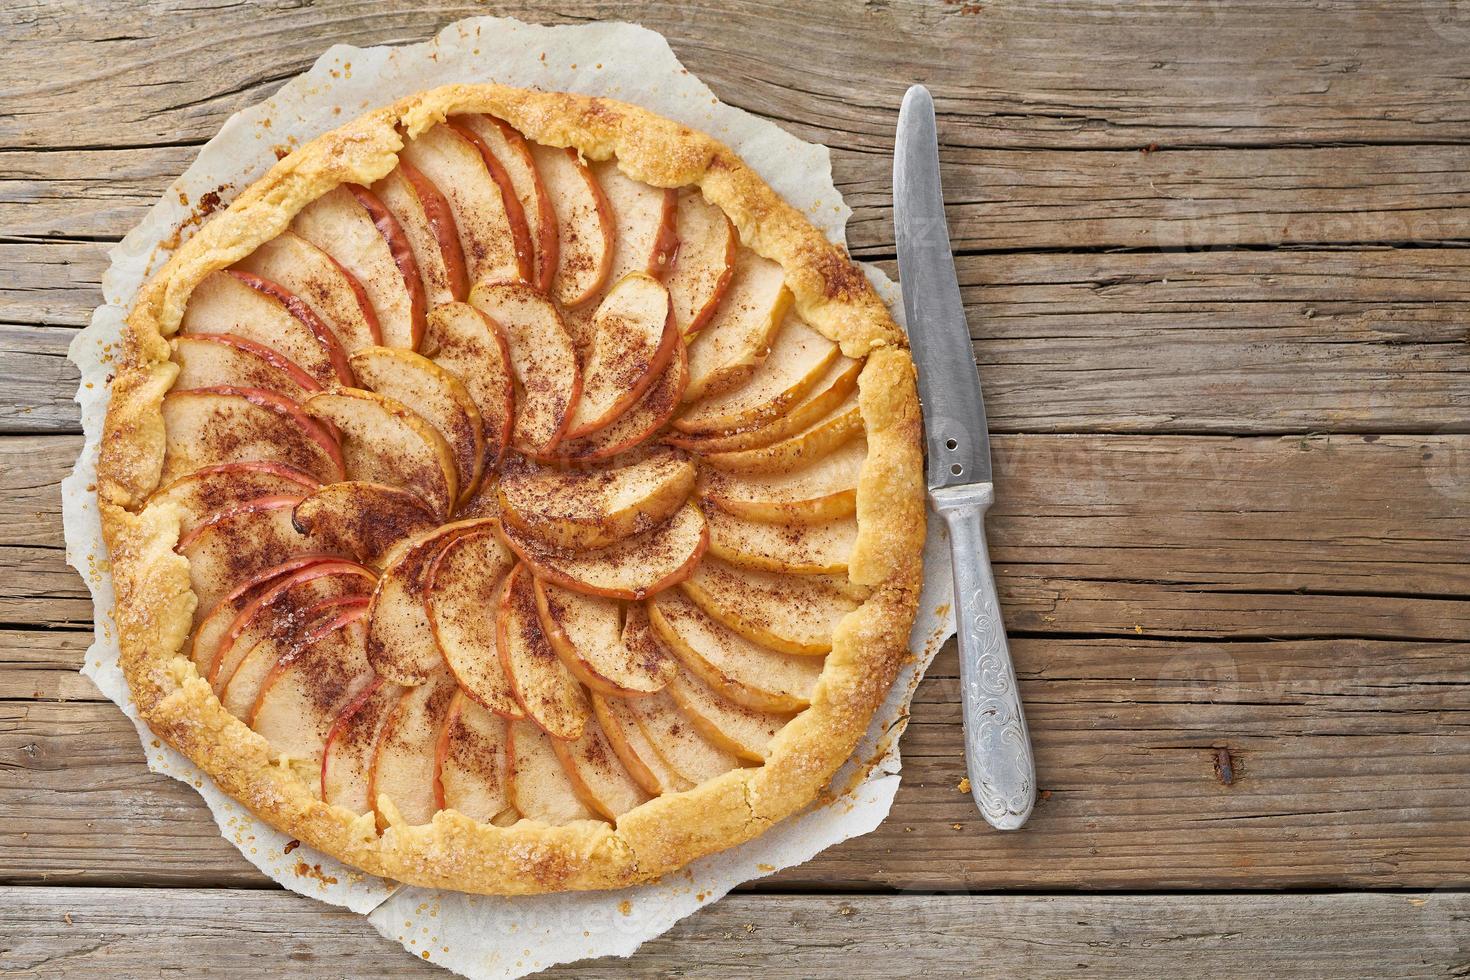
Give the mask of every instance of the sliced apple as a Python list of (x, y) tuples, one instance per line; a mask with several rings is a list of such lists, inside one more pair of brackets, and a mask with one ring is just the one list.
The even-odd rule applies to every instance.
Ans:
[(380, 327), (380, 343), (398, 347), (415, 348), (422, 335), (426, 308), (423, 285), (408, 237), (390, 211), (366, 188), (351, 183), (335, 188), (307, 205), (293, 220), (291, 230), (330, 255), (362, 286)]
[(296, 506), (292, 519), (298, 530), (309, 537), (314, 548), (327, 552), (347, 555), (375, 567), (381, 567), (385, 556), (394, 544), (437, 525), (436, 516), (416, 494), (398, 487), (359, 481), (344, 481), (323, 487), (302, 499)]
[(856, 439), (829, 455), (786, 473), (764, 476), (705, 471), (699, 491), (703, 498), (735, 516), (764, 522), (804, 524), (821, 523), (853, 515), (856, 511), (856, 487), (867, 452), (865, 439)]
[(763, 474), (789, 472), (835, 452), (844, 445), (864, 434), (864, 425), (856, 393), (831, 413), (807, 429), (769, 445), (748, 449), (716, 453), (706, 452), (700, 454), (704, 462), (718, 469), (729, 472)]
[(593, 716), (580, 737), (572, 741), (552, 739), (550, 744), (562, 764), (575, 792), (585, 805), (611, 822), (646, 801), (648, 796), (630, 774), (603, 733), (600, 725)]
[(695, 726), (711, 743), (745, 761), (763, 762), (768, 753), (770, 742), (794, 716), (789, 713), (778, 713), (753, 710), (723, 697), (688, 669), (681, 667), (670, 681), (669, 694)]
[(248, 724), (269, 742), (274, 753), (287, 759), (312, 779), (318, 779), (328, 732), (343, 708), (357, 698), (375, 679), (364, 653), (362, 618), (365, 607), (354, 607), (312, 632), (280, 658), (268, 674), (248, 718)]
[(676, 589), (653, 598), (648, 604), (649, 619), (672, 653), (704, 682), (725, 697), (753, 710), (775, 712), (796, 712), (808, 706), (823, 664), (822, 658), (784, 654), (765, 648), (722, 626)]
[(622, 278), (609, 290), (593, 315), (593, 339), (584, 361), (582, 391), (566, 433), (567, 438), (582, 437), (607, 425), (636, 403), (668, 365), (679, 340), (666, 287), (646, 273), (633, 272)]
[(219, 638), (211, 654), (196, 647), (196, 661), (205, 662), (203, 673), (218, 695), (224, 690), (241, 661), (258, 642), (272, 636), (283, 636), (302, 629), (310, 611), (334, 600), (367, 599), (376, 582), (376, 575), (354, 562), (327, 560), (313, 563), (281, 577), (241, 609)]
[(411, 686), (423, 683), (443, 662), (425, 607), (426, 581), (429, 565), (457, 535), (495, 527), (493, 520), (475, 519), (452, 523), (417, 535), (397, 545), (384, 559), (384, 568), (373, 594), (368, 626), (368, 657), (378, 673), (400, 684)]
[(733, 565), (766, 571), (796, 574), (846, 575), (850, 556), (856, 542), (858, 527), (855, 517), (849, 516), (818, 524), (775, 524), (746, 520), (727, 513), (717, 507), (708, 507), (705, 512), (710, 531), (709, 554)]
[(579, 738), (585, 728), (590, 710), (583, 691), (557, 656), (540, 624), (531, 577), (521, 564), (505, 578), (496, 614), (496, 641), (500, 662), (517, 702), (524, 708), (526, 716), (553, 737), (567, 740)]
[(556, 472), (547, 470), (503, 476), (498, 488), (502, 519), (530, 535), (560, 548), (601, 548), (665, 522), (687, 500), (696, 482), (696, 469), (686, 456), (676, 451), (660, 450), (637, 462), (617, 468), (589, 471)]
[(791, 303), (791, 295), (784, 285), (784, 271), (781, 266), (745, 248), (738, 253), (730, 284), (706, 325), (690, 343), (690, 383), (684, 397), (686, 402), (722, 394), (746, 382), (766, 359), (775, 336)]
[(482, 453), (482, 470), (496, 467), (511, 439), (515, 420), (515, 380), (508, 343), (499, 325), (468, 304), (454, 303), (436, 307), (430, 314), (423, 349), (438, 366), (461, 381), (477, 408), (484, 447)]
[(537, 579), (535, 583), (537, 607), (542, 627), (558, 656), (575, 678), (595, 692), (618, 696), (649, 694), (665, 688), (674, 669), (673, 660), (650, 633), (640, 606), (629, 607), (625, 624), (623, 605), (615, 600), (586, 596)]
[(830, 652), (833, 632), (840, 621), (857, 607), (858, 602), (843, 590), (816, 576), (793, 576), (747, 569), (739, 570), (716, 560), (705, 561), (680, 587), (706, 613), (753, 642), (788, 654), (818, 656)]
[(204, 277), (191, 294), (180, 325), (181, 336), (194, 336), (227, 334), (275, 351), (322, 385), (352, 382), (345, 351), (336, 336), (305, 302), (279, 285), (254, 275), (234, 270), (219, 270)]
[(611, 268), (616, 231), (611, 208), (599, 183), (574, 149), (531, 144), (530, 150), (555, 217), (558, 245), (557, 263), (549, 292), (559, 304), (568, 309), (579, 306), (597, 295), (605, 283)]
[(401, 402), (376, 393), (350, 387), (313, 395), (303, 406), (308, 415), (334, 424), (343, 434), (343, 449), (348, 479), (387, 484), (415, 493), (440, 517), (447, 515), (459, 492), (455, 455), (437, 429)]
[(484, 466), (485, 442), (482, 421), (476, 401), (465, 384), (457, 377), (426, 357), (411, 351), (382, 347), (370, 347), (358, 352), (351, 357), (352, 370), (363, 386), (402, 403), (434, 427), (449, 445), (455, 460), (461, 500), (468, 499), (478, 487)]
[(471, 284), (485, 278), (526, 280), (531, 272), (527, 250), (528, 236), (520, 203), (505, 171), (491, 151), (467, 131), (450, 124), (438, 124), (405, 145), (400, 155), (444, 192), (454, 218)]
[(378, 677), (356, 698), (343, 708), (328, 733), (324, 749), (319, 792), (325, 802), (346, 808), (359, 815), (374, 810), (369, 794), (372, 765), (382, 729), (401, 697), (404, 688)]
[(299, 569), (316, 563), (336, 559), (314, 555), (303, 555), (291, 558), (279, 565), (264, 570), (244, 580), (200, 618), (196, 610), (197, 625), (190, 638), (188, 653), (201, 677), (207, 678), (220, 641), (235, 621), (240, 612), (277, 581)]
[(442, 657), (465, 691), (488, 709), (503, 716), (515, 718), (523, 714), (497, 648), (497, 606), (502, 594), (502, 585), (514, 563), (512, 555), (499, 541), (492, 520), (480, 528), (455, 536), (437, 556), (425, 572), (424, 607), (431, 634)]
[(275, 391), (298, 402), (320, 388), (320, 384), (298, 366), (277, 352), (254, 342), (228, 334), (206, 334), (194, 336), (180, 336), (171, 341), (172, 360), (180, 366), (172, 390), (185, 390), (230, 385)]
[(288, 230), (261, 245), (249, 256), (235, 264), (234, 268), (277, 283), (305, 301), (330, 328), (348, 354), (363, 346), (382, 342), (380, 328), (375, 311), (363, 285), (328, 253), (295, 233)]
[(735, 755), (720, 748), (704, 736), (681, 711), (668, 692), (661, 692), (655, 695), (629, 700), (628, 705), (644, 735), (667, 765), (689, 783), (696, 786), (708, 780), (738, 767), (740, 763)]
[(686, 504), (662, 525), (595, 551), (572, 551), (551, 547), (510, 525), (502, 526), (505, 540), (521, 559), (533, 569), (537, 576), (574, 591), (611, 598), (639, 599), (670, 587), (689, 576), (707, 547), (708, 535), (703, 513), (693, 504)]
[(509, 796), (512, 804), (522, 817), (552, 825), (564, 824), (579, 820), (597, 819), (597, 814), (581, 801), (552, 747), (553, 739), (530, 721), (515, 721), (507, 725), (507, 752), (509, 760)]
[(839, 356), (837, 345), (806, 324), (794, 312), (788, 311), (773, 342), (770, 353), (746, 382), (724, 393), (697, 400), (673, 421), (673, 427), (680, 432), (692, 435), (711, 435), (760, 426), (773, 420), (791, 409), (816, 387)]
[(610, 424), (582, 439), (567, 441), (556, 448), (554, 457), (566, 462), (577, 463), (602, 461), (632, 450), (654, 437), (664, 426), (677, 408), (689, 377), (686, 347), (682, 341), (677, 342), (673, 358), (660, 376), (634, 405)]
[(179, 540), (176, 550), (189, 561), (190, 582), (200, 609), (210, 609), (242, 582), (295, 556), (312, 553), (309, 543), (292, 525), (291, 511), (301, 498), (293, 496), (272, 496), (232, 505), (217, 513)]
[(323, 483), (344, 479), (345, 460), (336, 437), (325, 427), (307, 415), (299, 404), (277, 393), (256, 389), (222, 386), (169, 393), (163, 399), (161, 411), (167, 437), (161, 481), (167, 483), (201, 470), (242, 462), (271, 463), (298, 470)]
[(439, 789), (438, 806), (443, 809), (453, 809), (476, 821), (500, 824), (513, 822), (516, 817), (510, 803), (507, 746), (506, 721), (485, 709), (461, 690), (455, 693), (436, 746), (436, 783)]
[(593, 692), (591, 695), (595, 716), (609, 744), (634, 780), (650, 797), (690, 789), (694, 785), (669, 767), (644, 734), (626, 698), (610, 697)]
[(232, 505), (265, 496), (304, 496), (319, 488), (321, 483), (309, 475), (291, 467), (275, 463), (248, 461), (208, 467), (185, 475), (160, 488), (149, 497), (148, 506), (168, 504), (178, 507), (181, 515), (180, 536), (187, 535), (211, 515)]
[(528, 143), (521, 133), (502, 120), (489, 115), (469, 114), (454, 117), (453, 123), (476, 136), (503, 168), (521, 208), (530, 247), (531, 265), (528, 281), (544, 293), (549, 293), (558, 264), (558, 232), (556, 216), (551, 199), (544, 186)]
[(768, 421), (745, 428), (707, 434), (671, 433), (665, 441), (701, 454), (733, 452), (767, 446), (792, 437), (846, 407), (854, 399), (862, 362), (840, 356), (832, 361), (816, 384), (798, 401)]
[(405, 160), (401, 160), (394, 170), (372, 187), (372, 191), (397, 220), (413, 253), (428, 307), (465, 299), (469, 289), (468, 273), (456, 225), (447, 199), (435, 184)]
[(306, 637), (316, 634), (327, 625), (345, 616), (354, 619), (367, 606), (361, 597), (341, 597), (323, 601), (304, 610), (298, 619), (289, 623), (287, 627), (248, 646), (240, 645), (243, 654), (220, 690), (218, 695), (225, 709), (242, 720), (248, 721), (267, 680), (284, 657), (303, 643)]
[(678, 328), (687, 340), (699, 332), (713, 315), (732, 278), (739, 242), (736, 230), (722, 210), (706, 201), (698, 188), (686, 188), (678, 192), (676, 211), (676, 229), (678, 248), (666, 277)]
[(369, 777), (368, 800), (381, 815), (382, 798), (386, 797), (409, 825), (420, 825), (429, 822), (439, 807), (435, 776), (438, 739), (457, 689), (453, 677), (441, 670), (421, 685), (404, 689), (383, 726), (375, 751)]
[(558, 311), (551, 301), (526, 283), (481, 281), (471, 290), (470, 303), (500, 327), (507, 341), (510, 361), (516, 380), (516, 415), (512, 440), (515, 447), (533, 455), (548, 453), (562, 440), (581, 396), (582, 376), (576, 354)]

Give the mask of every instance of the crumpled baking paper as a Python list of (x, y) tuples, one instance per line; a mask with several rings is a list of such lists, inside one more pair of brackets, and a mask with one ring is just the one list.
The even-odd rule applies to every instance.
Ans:
[[(62, 489), (68, 561), (85, 577), (94, 596), (96, 636), (82, 671), (137, 724), (150, 767), (196, 787), (224, 833), (252, 863), (289, 890), (364, 914), (382, 935), (398, 941), (412, 954), (476, 980), (519, 977), (563, 962), (610, 955), (624, 956), (739, 884), (805, 861), (836, 843), (872, 831), (889, 812), (899, 781), (898, 736), (906, 726), (907, 708), (924, 669), (953, 629), (950, 558), (933, 521), (925, 551), (926, 577), (910, 646), (916, 658), (905, 667), (851, 762), (835, 777), (833, 801), (810, 808), (742, 846), (706, 858), (656, 883), (614, 891), (511, 898), (473, 896), (402, 885), (364, 874), (288, 840), (222, 793), (197, 767), (158, 740), (139, 722), (118, 663), (112, 586), (94, 493), (97, 451), (108, 398), (107, 378), (125, 315), (142, 283), (199, 224), (202, 216), (265, 173), (279, 154), (363, 112), (426, 88), (454, 82), (486, 82), (603, 95), (639, 104), (711, 134), (730, 145), (775, 189), (835, 241), (842, 241), (850, 210), (832, 184), (828, 149), (798, 140), (772, 123), (718, 101), (709, 88), (682, 67), (662, 35), (626, 22), (548, 27), (484, 16), (452, 23), (430, 41), (406, 47), (333, 47), (268, 101), (232, 116), (140, 224), (111, 253), (112, 263), (103, 280), (104, 302), (69, 350), (83, 377), (77, 396), (87, 440), (81, 457)], [(901, 323), (898, 289), (880, 270), (865, 271)]]

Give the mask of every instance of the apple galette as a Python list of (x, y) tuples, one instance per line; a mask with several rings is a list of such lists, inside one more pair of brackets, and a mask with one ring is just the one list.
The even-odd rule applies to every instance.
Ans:
[(816, 799), (854, 749), (903, 661), (919, 588), (923, 516), (918, 408), (905, 340), (859, 270), (721, 143), (629, 104), (488, 85), (438, 88), (369, 114), (296, 150), (204, 224), (142, 291), (130, 316), (104, 435), (98, 487), (116, 586), (124, 670), (143, 720), (268, 823), (363, 870), (412, 883), (492, 894), (604, 888), (644, 881), (752, 837)]

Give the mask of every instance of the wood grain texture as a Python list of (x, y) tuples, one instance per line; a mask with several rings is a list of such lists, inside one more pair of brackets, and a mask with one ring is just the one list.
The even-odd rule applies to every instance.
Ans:
[[(732, 896), (688, 918), (628, 960), (609, 960), (537, 974), (548, 978), (592, 975), (721, 978), (757, 971), (770, 979), (828, 976), (881, 979), (899, 975), (961, 976), (980, 968), (994, 976), (1233, 976), (1314, 977), (1340, 975), (1414, 977), (1460, 976), (1470, 951), (1464, 920), (1470, 913), (1470, 899), (1459, 893), (1288, 895), (1243, 899), (1233, 896)], [(35, 888), (0, 891), (11, 930), (0, 956), (0, 965), (9, 975), (38, 978), (102, 975), (123, 979), (197, 970), (200, 962), (226, 976), (253, 974), (267, 961), (298, 978), (444, 977), (429, 964), (415, 964), (360, 917), (284, 893), (241, 894), (207, 889), (149, 890)]]

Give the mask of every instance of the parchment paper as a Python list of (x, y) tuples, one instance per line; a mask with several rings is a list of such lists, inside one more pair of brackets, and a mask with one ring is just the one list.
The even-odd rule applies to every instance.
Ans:
[[(230, 118), (137, 228), (115, 247), (103, 283), (104, 303), (71, 346), (70, 356), (82, 373), (78, 396), (86, 438), (83, 454), (62, 489), (68, 560), (88, 582), (94, 597), (96, 636), (82, 671), (136, 723), (151, 768), (195, 786), (212, 811), (222, 833), (257, 867), (290, 890), (367, 915), (374, 927), (413, 954), (476, 980), (519, 977), (562, 962), (608, 955), (624, 956), (738, 884), (808, 860), (826, 847), (873, 830), (888, 814), (899, 780), (898, 739), (917, 680), (953, 628), (950, 560), (933, 521), (926, 547), (926, 579), (911, 643), (915, 659), (904, 669), (857, 753), (833, 782), (836, 799), (778, 825), (757, 840), (702, 860), (660, 882), (618, 891), (504, 899), (403, 886), (357, 872), (272, 830), (218, 790), (210, 779), (138, 723), (118, 662), (112, 588), (93, 489), (110, 363), (128, 309), (140, 285), (199, 224), (202, 201), (227, 201), (274, 164), (278, 150), (290, 149), (364, 111), (441, 83), (494, 81), (520, 86), (604, 95), (634, 102), (714, 135), (729, 144), (787, 200), (802, 210), (834, 241), (842, 241), (850, 210), (832, 184), (828, 149), (798, 140), (770, 122), (719, 102), (709, 88), (682, 67), (662, 36), (635, 25), (618, 23), (549, 27), (484, 16), (456, 22), (428, 42), (402, 48), (333, 46), (313, 66), (270, 99)], [(866, 272), (901, 323), (898, 288), (875, 268)]]

